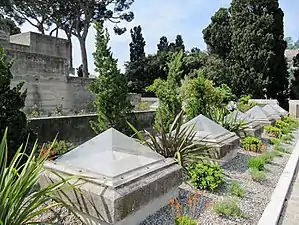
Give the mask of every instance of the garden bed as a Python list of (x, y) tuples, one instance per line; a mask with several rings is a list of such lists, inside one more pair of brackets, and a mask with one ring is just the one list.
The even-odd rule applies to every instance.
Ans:
[[(273, 158), (272, 162), (266, 166), (266, 180), (259, 183), (252, 180), (252, 179), (247, 166), (247, 162), (250, 157), (256, 155), (256, 153), (246, 151), (241, 148), (239, 148), (237, 157), (227, 164), (223, 166), (223, 171), (226, 176), (226, 182), (216, 192), (200, 192), (200, 196), (195, 211), (186, 210), (188, 215), (195, 217), (199, 224), (214, 224), (257, 224), (263, 212), (271, 198), (271, 196), (285, 167), (290, 156), (288, 153), (284, 153), (279, 157)], [(173, 212), (176, 211), (176, 206), (168, 205), (149, 217), (140, 224), (143, 225), (156, 225), (160, 224), (167, 225), (174, 225), (174, 219)], [(239, 206), (242, 212), (242, 217), (223, 216), (216, 214), (214, 208), (214, 203), (227, 199), (233, 199)], [(188, 196), (192, 196), (196, 191), (191, 185), (184, 183), (180, 188), (180, 195), (178, 199), (181, 213), (187, 208), (188, 202)], [(231, 181), (237, 181), (246, 191), (245, 195), (243, 198), (231, 196), (229, 188)], [(282, 144), (290, 151), (292, 151), (294, 147), (295, 141), (289, 144)], [(298, 132), (294, 133), (295, 138), (294, 140), (298, 140), (299, 136)], [(273, 146), (268, 145), (267, 151), (273, 151)]]

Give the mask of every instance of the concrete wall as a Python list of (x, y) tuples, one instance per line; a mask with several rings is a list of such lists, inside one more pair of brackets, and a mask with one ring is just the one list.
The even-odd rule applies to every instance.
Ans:
[[(91, 114), (89, 115), (63, 116), (59, 117), (51, 117), (37, 118), (33, 118), (29, 120), (29, 127), (35, 131), (38, 135), (39, 142), (41, 143), (51, 141), (53, 141), (58, 133), (58, 140), (64, 140), (69, 141), (76, 144), (80, 144), (90, 139), (96, 135), (92, 129), (91, 130), (90, 121), (98, 119), (96, 114)], [(144, 129), (151, 129), (154, 119), (155, 115), (155, 111), (145, 111), (141, 112), (134, 112), (136, 117), (137, 121), (134, 125)]]

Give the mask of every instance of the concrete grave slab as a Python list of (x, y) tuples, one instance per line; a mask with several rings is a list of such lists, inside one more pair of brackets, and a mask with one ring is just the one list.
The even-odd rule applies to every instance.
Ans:
[[(74, 209), (81, 218), (88, 219), (88, 224), (99, 224), (103, 225), (110, 224), (124, 225), (131, 224), (138, 224), (149, 215), (154, 213), (164, 206), (168, 204), (170, 197), (176, 197), (178, 191), (178, 187), (182, 182), (182, 171), (180, 166), (176, 164), (173, 159), (167, 158), (167, 159), (131, 138), (112, 128), (111, 128), (62, 156), (56, 160), (46, 162), (45, 168), (50, 169), (63, 176), (71, 175), (80, 176), (83, 184), (79, 186), (80, 193), (70, 189), (66, 194), (71, 201)], [(59, 177), (48, 172), (44, 172), (40, 179), (41, 186), (46, 186), (54, 180), (59, 180)]]
[(261, 137), (262, 134), (264, 130), (264, 127), (254, 120), (254, 118), (248, 115), (237, 110), (236, 110), (226, 117), (231, 117), (231, 118), (243, 121), (246, 123), (247, 128), (245, 128), (244, 133), (242, 131), (241, 135), (240, 133), (241, 137), (248, 136), (252, 136)]
[(250, 99), (249, 102), (255, 102), (259, 105), (263, 105), (262, 106), (269, 104), (273, 105), (276, 104), (278, 105), (279, 104), (277, 99)]
[(289, 111), (291, 116), (295, 118), (299, 118), (299, 100), (289, 100)]
[(254, 106), (254, 107), (250, 109), (245, 113), (248, 115), (254, 118), (254, 120), (264, 126), (269, 125), (275, 125), (275, 119), (274, 119), (266, 112), (260, 107), (258, 106)]
[(150, 104), (150, 109), (155, 110), (159, 107), (159, 100), (156, 101), (156, 102), (151, 105)]
[(186, 123), (181, 127), (192, 127), (196, 133), (195, 139), (201, 143), (212, 147), (211, 152), (210, 151), (211, 156), (221, 160), (223, 164), (229, 161), (234, 158), (237, 154), (237, 149), (240, 145), (240, 140), (238, 136), (234, 133), (230, 132), (221, 126), (203, 115), (199, 115)]
[(262, 108), (265, 112), (267, 112), (269, 116), (276, 120), (278, 120), (282, 119), (282, 117), (279, 112), (280, 111), (276, 111), (278, 110), (274, 109), (272, 105), (268, 104), (266, 105)]

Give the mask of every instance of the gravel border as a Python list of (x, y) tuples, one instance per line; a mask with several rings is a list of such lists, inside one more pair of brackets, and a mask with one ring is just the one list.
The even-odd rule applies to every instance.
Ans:
[[(223, 172), (227, 175), (225, 184), (215, 193), (207, 192), (203, 195), (205, 196), (198, 201), (202, 203), (193, 215), (197, 220), (198, 224), (213, 225), (217, 224), (234, 225), (238, 224), (247, 225), (257, 224), (263, 212), (271, 198), (271, 196), (288, 161), (291, 154), (285, 154), (281, 157), (277, 157), (273, 159), (272, 163), (266, 166), (267, 178), (264, 182), (260, 183), (254, 182), (252, 180), (247, 167), (247, 162), (250, 157), (257, 154), (240, 149), (239, 147), (237, 156), (229, 163), (223, 166)], [(229, 198), (234, 198), (247, 218), (239, 218), (219, 216), (214, 211), (212, 206), (214, 202)], [(140, 225), (174, 225), (173, 216), (171, 212), (171, 207), (169, 205), (164, 207), (154, 214), (145, 219)], [(232, 197), (229, 193), (228, 189), (230, 181), (236, 181), (247, 190), (244, 198)], [(191, 185), (185, 183), (180, 186), (180, 194), (178, 200), (182, 206), (187, 205), (187, 195), (194, 194), (195, 190)], [(289, 145), (283, 144), (292, 152), (295, 143), (297, 143), (294, 141)], [(298, 132), (294, 134), (296, 141), (299, 137), (299, 133)], [(267, 150), (272, 151), (274, 147), (269, 145)], [(210, 206), (206, 208), (205, 204), (208, 200)]]

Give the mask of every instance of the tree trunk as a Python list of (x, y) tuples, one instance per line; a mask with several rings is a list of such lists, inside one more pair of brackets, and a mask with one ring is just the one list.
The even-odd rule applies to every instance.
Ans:
[(78, 37), (80, 45), (81, 52), (81, 56), (83, 68), (83, 76), (85, 77), (89, 77), (88, 70), (88, 65), (87, 54), (86, 47), (85, 43), (86, 45), (84, 38), (80, 37)]
[(72, 51), (72, 43), (71, 36), (68, 36), (69, 46), (69, 66), (71, 70), (73, 68), (73, 64)]

